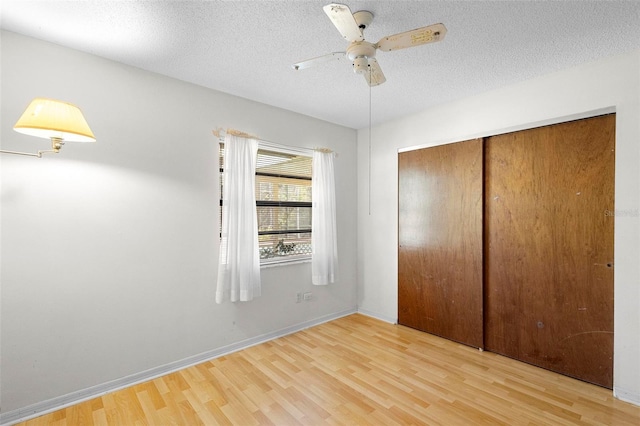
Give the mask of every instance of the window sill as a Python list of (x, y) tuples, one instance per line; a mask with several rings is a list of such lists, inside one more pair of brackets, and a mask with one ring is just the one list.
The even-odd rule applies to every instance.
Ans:
[(311, 256), (306, 256), (304, 257), (297, 257), (289, 259), (269, 259), (261, 262), (260, 268), (270, 268), (289, 265), (308, 263), (311, 263)]

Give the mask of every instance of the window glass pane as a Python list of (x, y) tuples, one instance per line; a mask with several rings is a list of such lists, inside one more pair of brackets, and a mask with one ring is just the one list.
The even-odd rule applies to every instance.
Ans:
[(298, 231), (302, 230), (307, 231), (311, 231), (311, 207), (294, 207), (272, 206), (257, 206), (258, 228), (259, 233), (264, 233), (282, 231)]
[(256, 172), (270, 174), (296, 177), (311, 178), (311, 167), (312, 161), (311, 157), (300, 156), (263, 150), (259, 150), (257, 159)]
[(311, 249), (311, 233), (294, 233), (290, 234), (270, 235), (263, 235), (259, 236), (260, 259), (270, 259), (285, 258), (289, 256), (310, 256), (312, 252)]
[(277, 177), (256, 175), (256, 201), (288, 201), (311, 202), (311, 180), (297, 179)]

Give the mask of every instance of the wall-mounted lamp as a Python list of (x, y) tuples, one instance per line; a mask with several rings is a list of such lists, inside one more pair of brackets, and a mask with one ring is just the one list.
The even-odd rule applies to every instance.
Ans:
[(65, 142), (69, 141), (78, 142), (95, 142), (95, 138), (92, 132), (78, 107), (66, 102), (43, 98), (36, 98), (29, 105), (15, 125), (14, 130), (21, 133), (33, 136), (50, 139), (52, 146), (52, 150), (29, 153), (0, 150), (0, 152), (5, 153), (40, 157), (45, 153), (57, 153)]

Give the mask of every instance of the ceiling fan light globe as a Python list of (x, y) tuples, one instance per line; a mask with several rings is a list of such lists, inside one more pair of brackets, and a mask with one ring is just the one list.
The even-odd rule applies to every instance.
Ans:
[(359, 57), (354, 59), (353, 64), (353, 68), (355, 73), (358, 74), (362, 74), (368, 71), (369, 64), (368, 63), (368, 59), (365, 57)]

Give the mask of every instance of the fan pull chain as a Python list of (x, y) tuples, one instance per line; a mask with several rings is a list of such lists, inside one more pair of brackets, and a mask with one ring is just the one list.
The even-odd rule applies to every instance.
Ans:
[[(368, 137), (369, 141), (368, 146), (368, 213), (371, 217), (371, 193), (372, 195), (371, 186), (371, 165), (372, 161), (371, 157), (372, 153), (371, 139), (372, 117), (372, 87), (370, 83), (369, 88), (369, 131)], [(372, 74), (372, 70), (370, 65), (369, 67), (369, 72), (370, 76), (369, 80), (371, 83)]]

